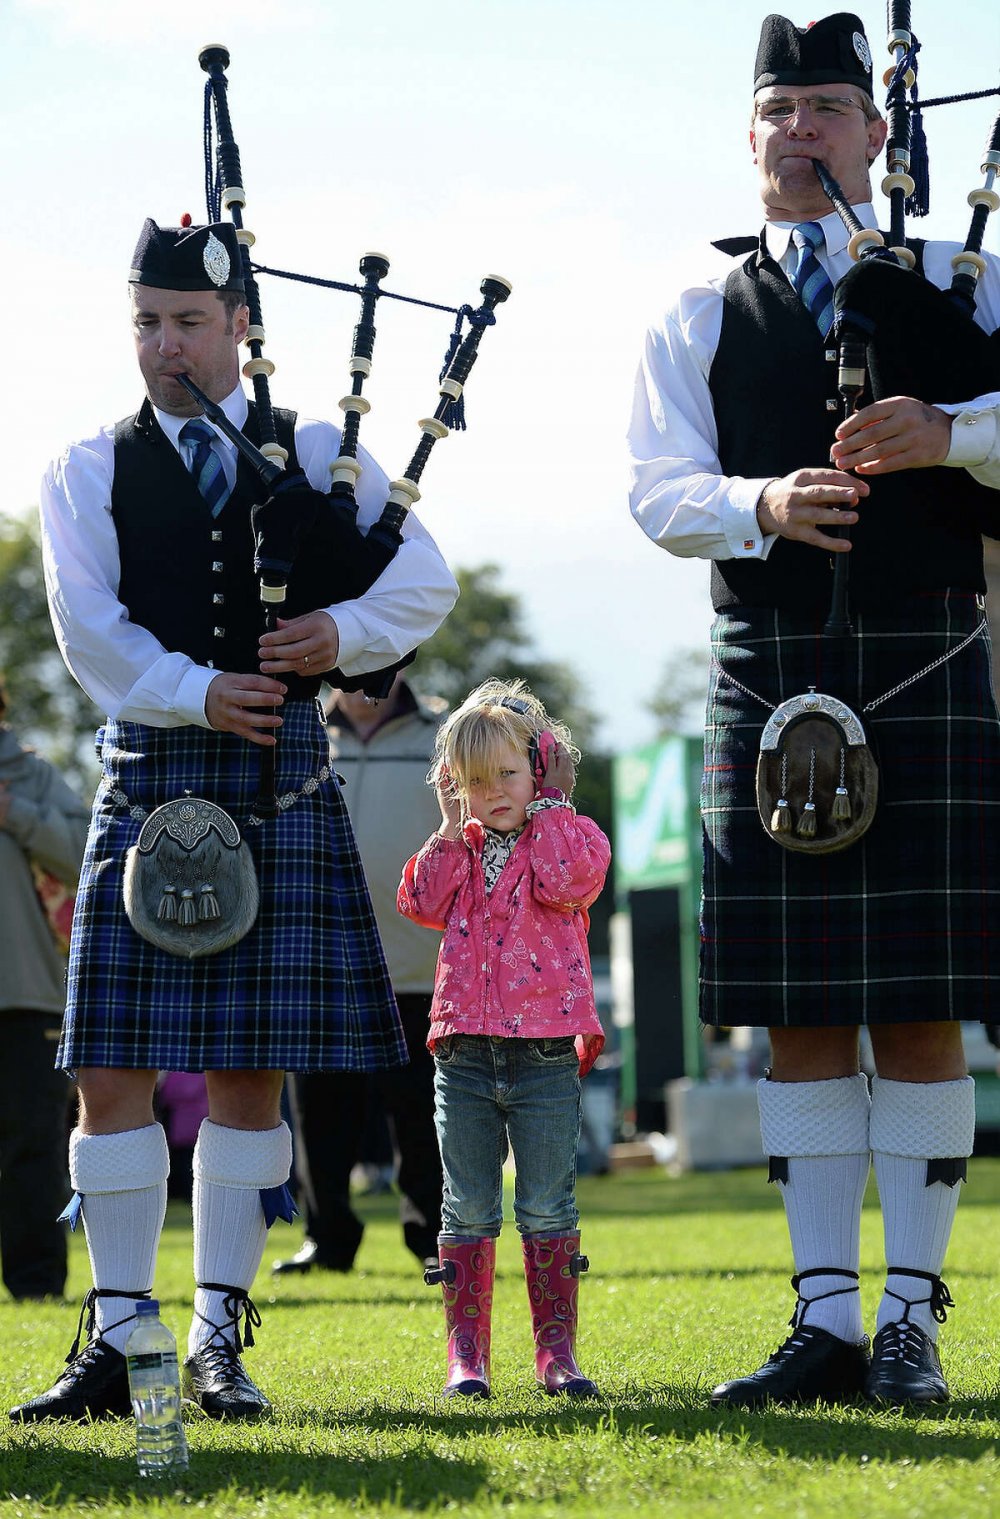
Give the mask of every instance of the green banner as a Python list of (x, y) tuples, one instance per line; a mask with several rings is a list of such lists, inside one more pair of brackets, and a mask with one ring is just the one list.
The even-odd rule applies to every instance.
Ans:
[(615, 757), (613, 768), (616, 880), (619, 890), (682, 884), (700, 870), (700, 858), (692, 847), (696, 834), (698, 796), (702, 759), (701, 739), (671, 736)]

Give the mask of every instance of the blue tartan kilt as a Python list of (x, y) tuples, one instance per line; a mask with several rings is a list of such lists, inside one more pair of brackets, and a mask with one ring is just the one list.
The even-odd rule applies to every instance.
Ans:
[[(1000, 728), (992, 683), (990, 638), (985, 628), (970, 646), (865, 716), (861, 708), (960, 643), (983, 619), (980, 598), (969, 592), (948, 591), (917, 596), (901, 611), (857, 614), (854, 639), (824, 639), (821, 624), (770, 609), (740, 608), (718, 615), (713, 632), (714, 669), (709, 693), (702, 803), (704, 846), (701, 965), (701, 1018), (710, 1025), (819, 1026), (1000, 1019)], [(811, 856), (789, 852), (769, 838), (757, 811), (755, 785), (759, 740), (769, 711), (734, 686), (726, 672), (773, 705), (813, 687), (844, 699), (860, 716), (880, 770), (879, 804), (867, 835), (838, 854)]]
[[(287, 704), (277, 751), (277, 791), (286, 802), (276, 819), (248, 827), (259, 776), (260, 748), (238, 737), (193, 726), (162, 728), (111, 720), (97, 735), (103, 773), (94, 806), (74, 918), (68, 975), (68, 1002), (57, 1062), (63, 1070), (94, 1067), (181, 1070), (374, 1070), (406, 1063), (406, 1050), (357, 847), (329, 754), (327, 735), (317, 703), (304, 701)], [(254, 858), (260, 890), (259, 916), (246, 937), (226, 951), (194, 960), (172, 956), (140, 938), (123, 911), (122, 884), (126, 853), (136, 841), (144, 815), (187, 790), (225, 808), (237, 822)]]

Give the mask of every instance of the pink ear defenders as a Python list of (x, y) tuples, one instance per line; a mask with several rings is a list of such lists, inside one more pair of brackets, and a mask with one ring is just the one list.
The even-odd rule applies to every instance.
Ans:
[[(550, 730), (542, 730), (533, 736), (529, 742), (528, 755), (534, 780), (539, 787), (543, 784), (548, 764), (557, 746), (557, 741)], [(530, 710), (527, 703), (518, 698), (506, 698), (501, 701), (502, 705), (523, 715), (528, 714)]]
[(543, 730), (531, 742), (529, 746), (529, 756), (535, 781), (540, 787), (544, 782), (547, 768), (550, 760), (554, 754), (558, 743), (550, 730)]

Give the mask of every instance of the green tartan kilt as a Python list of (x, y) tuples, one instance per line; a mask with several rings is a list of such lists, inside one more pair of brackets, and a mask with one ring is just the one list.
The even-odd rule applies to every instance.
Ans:
[[(1000, 723), (993, 691), (989, 631), (984, 628), (969, 646), (865, 716), (862, 708), (961, 643), (983, 619), (982, 600), (971, 592), (947, 591), (916, 596), (902, 608), (856, 615), (854, 639), (823, 638), (822, 623), (770, 609), (740, 608), (719, 614), (713, 632), (714, 665), (708, 704), (702, 804), (704, 840), (701, 964), (701, 1017), (706, 1024), (809, 1027), (950, 1020), (1000, 1021)], [(730, 676), (773, 705), (813, 687), (844, 699), (861, 717), (881, 772), (878, 810), (866, 836), (840, 853), (816, 856), (793, 853), (777, 845), (764, 829), (756, 807), (755, 780), (760, 735), (769, 714), (765, 706), (737, 689)]]

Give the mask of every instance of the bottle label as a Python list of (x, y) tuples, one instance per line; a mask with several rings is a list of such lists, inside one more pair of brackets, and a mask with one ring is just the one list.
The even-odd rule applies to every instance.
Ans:
[(128, 1368), (130, 1372), (139, 1372), (162, 1369), (175, 1375), (179, 1369), (176, 1352), (157, 1351), (153, 1352), (133, 1354), (128, 1357)]

